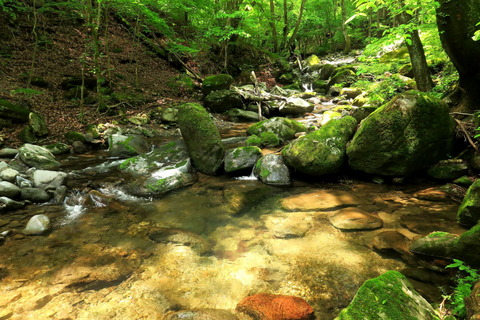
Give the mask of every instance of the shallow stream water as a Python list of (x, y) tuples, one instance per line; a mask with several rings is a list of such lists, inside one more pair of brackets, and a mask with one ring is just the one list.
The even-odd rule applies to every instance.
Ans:
[[(262, 292), (297, 296), (306, 300), (314, 309), (318, 319), (333, 319), (350, 301), (363, 282), (388, 270), (398, 270), (409, 274), (417, 288), (432, 302), (438, 301), (449, 279), (442, 274), (431, 270), (439, 266), (421, 262), (408, 253), (408, 241), (436, 230), (460, 234), (463, 230), (454, 222), (458, 203), (447, 198), (440, 201), (421, 200), (413, 196), (415, 192), (434, 186), (433, 182), (385, 185), (343, 177), (328, 182), (296, 181), (292, 187), (284, 188), (267, 186), (256, 180), (220, 176), (216, 177), (201, 175), (195, 185), (171, 193), (159, 199), (131, 198), (122, 192), (122, 176), (84, 168), (112, 162), (100, 153), (71, 157), (63, 160), (65, 171), (73, 171), (70, 186), (79, 190), (70, 194), (64, 205), (31, 205), (23, 209), (0, 216), (0, 231), (10, 230), (11, 234), (0, 248), (0, 319), (161, 319), (171, 308), (232, 310), (240, 300), (249, 295)], [(383, 219), (383, 228), (371, 231), (344, 232), (333, 227), (328, 218), (341, 207), (358, 207)], [(49, 234), (40, 236), (25, 236), (20, 233), (30, 217), (41, 212), (53, 221), (53, 229)], [(389, 243), (393, 250), (382, 252), (373, 249), (376, 237), (384, 231), (398, 231), (406, 240)]]

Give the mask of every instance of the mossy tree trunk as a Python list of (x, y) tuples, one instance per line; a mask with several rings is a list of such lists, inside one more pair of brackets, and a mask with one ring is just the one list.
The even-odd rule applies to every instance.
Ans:
[(413, 72), (417, 87), (419, 91), (427, 92), (431, 91), (434, 86), (427, 63), (423, 46), (419, 36), (418, 30), (415, 30), (409, 33), (409, 38), (411, 40), (407, 42), (407, 47), (410, 59), (412, 66)]
[(461, 104), (462, 109), (471, 110), (478, 109), (480, 105), (480, 42), (472, 39), (474, 32), (480, 28), (476, 25), (480, 20), (480, 0), (439, 0), (440, 5), (437, 9), (437, 24), (443, 46), (459, 73), (459, 84), (460, 88), (463, 93)]

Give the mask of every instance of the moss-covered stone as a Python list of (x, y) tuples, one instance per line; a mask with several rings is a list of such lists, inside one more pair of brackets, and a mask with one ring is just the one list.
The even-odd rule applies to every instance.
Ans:
[(232, 149), (226, 152), (224, 166), (227, 173), (239, 172), (241, 173), (246, 172), (250, 173), (252, 169), (262, 154), (260, 148), (253, 146), (248, 146), (244, 147), (240, 147)]
[(470, 187), (473, 183), (476, 180), (471, 177), (467, 176), (461, 176), (453, 181), (454, 184), (458, 184), (458, 185), (466, 187)]
[(46, 123), (44, 118), (41, 114), (35, 113), (30, 113), (29, 116), (29, 124), (32, 128), (33, 132), (36, 136), (41, 137), (48, 135), (49, 131)]
[(29, 143), (33, 143), (37, 141), (37, 138), (34, 133), (33, 128), (29, 125), (27, 125), (19, 132), (18, 137), (22, 142)]
[(341, 68), (340, 70), (338, 67), (328, 83), (328, 86), (332, 86), (338, 84), (343, 84), (343, 85), (348, 87), (349, 86), (355, 82), (357, 77), (355, 73), (355, 72), (348, 68)]
[(363, 120), (347, 149), (350, 166), (354, 169), (374, 174), (389, 176), (405, 176), (417, 171), (425, 169), (441, 159), (446, 157), (452, 147), (454, 128), (454, 122), (449, 113), (448, 106), (441, 100), (424, 93), (413, 91), (409, 91), (396, 97), (390, 102), (379, 108)]
[(287, 164), (299, 171), (316, 176), (319, 176), (338, 172), (343, 165), (346, 159), (346, 145), (355, 132), (357, 123), (353, 117), (348, 116), (343, 118), (330, 121), (319, 129), (295, 140), (284, 148), (282, 153)]
[(321, 66), (321, 61), (318, 56), (314, 55), (310, 55), (305, 61), (305, 65), (312, 71), (320, 69), (322, 65)]
[(288, 168), (285, 164), (282, 156), (274, 154), (267, 154), (259, 159), (256, 164), (254, 168), (254, 174), (264, 183), (269, 185), (282, 186), (287, 186), (291, 184), (291, 180), (290, 173)]
[(458, 159), (450, 159), (448, 160), (443, 160), (438, 163), (432, 167), (428, 170), (428, 174), (432, 177), (436, 179), (445, 180), (453, 180), (460, 177), (468, 172), (468, 164), (464, 160)]
[(435, 319), (435, 312), (431, 305), (419, 294), (415, 290), (410, 282), (400, 273), (396, 271), (389, 271), (375, 278), (368, 280), (360, 287), (353, 300), (347, 308), (343, 310), (335, 320), (416, 320), (431, 320)]
[(250, 135), (254, 134), (258, 136), (263, 132), (269, 131), (275, 133), (281, 141), (286, 141), (295, 138), (295, 134), (299, 132), (306, 132), (307, 128), (301, 123), (294, 120), (280, 117), (277, 117), (269, 119), (260, 122), (253, 125), (247, 129), (247, 134)]
[(66, 142), (71, 144), (72, 143), (76, 141), (84, 142), (86, 141), (85, 137), (82, 133), (74, 131), (69, 131), (71, 132), (68, 132), (64, 135)]
[(477, 224), (469, 230), (462, 234), (453, 245), (453, 258), (455, 258), (464, 261), (468, 265), (475, 268), (480, 268), (480, 255), (478, 254), (480, 251), (480, 224)]
[(245, 144), (248, 146), (255, 146), (259, 147), (263, 145), (262, 144), (261, 138), (254, 134), (253, 134), (246, 139)]
[(457, 220), (459, 224), (466, 226), (472, 226), (477, 224), (480, 217), (480, 180), (476, 180), (468, 189), (466, 194), (458, 210), (457, 215)]
[(30, 110), (21, 106), (13, 104), (6, 100), (0, 99), (0, 118), (6, 119), (10, 119), (21, 122), (26, 122), (29, 118)]
[(108, 137), (108, 143), (109, 147), (108, 152), (110, 156), (115, 157), (125, 158), (135, 156), (144, 153), (148, 152), (150, 148), (150, 144), (145, 141), (141, 136), (137, 135), (124, 136), (124, 135), (113, 134)]
[(212, 92), (205, 97), (204, 103), (205, 107), (209, 109), (211, 112), (218, 113), (222, 113), (230, 109), (235, 108), (243, 108), (243, 102), (241, 96), (236, 92), (232, 90), (218, 90)]
[(194, 103), (189, 103), (180, 105), (178, 123), (184, 140), (195, 167), (201, 172), (208, 174), (216, 174), (222, 165), (224, 156), (224, 147), (219, 133), (210, 115), (201, 105)]
[(44, 146), (47, 149), (53, 154), (55, 155), (67, 153), (70, 151), (70, 147), (66, 144), (58, 142), (59, 143), (55, 143)]
[(275, 147), (280, 145), (281, 144), (280, 140), (276, 134), (272, 132), (268, 131), (264, 132), (263, 131), (260, 135), (261, 144), (266, 147)]
[(234, 81), (233, 77), (227, 74), (221, 74), (217, 75), (211, 76), (205, 78), (202, 84), (202, 93), (206, 96), (212, 92), (212, 91), (223, 90), (228, 90), (233, 83)]
[(424, 237), (418, 239), (413, 242), (410, 246), (410, 251), (416, 254), (420, 254), (425, 256), (446, 258), (451, 257), (454, 245), (458, 239), (459, 236), (445, 232), (433, 232), (428, 235)]

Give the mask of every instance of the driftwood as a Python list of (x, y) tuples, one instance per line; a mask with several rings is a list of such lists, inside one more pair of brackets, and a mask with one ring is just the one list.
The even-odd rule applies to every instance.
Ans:
[(464, 134), (466, 138), (472, 147), (478, 152), (479, 152), (479, 148), (477, 147), (475, 143), (470, 136), (462, 122), (459, 120), (455, 119), (455, 121), (458, 125), (461, 130)]

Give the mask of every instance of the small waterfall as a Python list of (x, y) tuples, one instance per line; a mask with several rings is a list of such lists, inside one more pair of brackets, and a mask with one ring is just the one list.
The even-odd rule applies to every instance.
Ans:
[(233, 178), (236, 180), (247, 181), (253, 181), (257, 180), (257, 178), (254, 174), (254, 168), (252, 168), (252, 170), (249, 176), (241, 176)]
[(67, 214), (60, 222), (61, 225), (66, 225), (72, 222), (82, 215), (86, 210), (85, 203), (86, 199), (85, 195), (80, 192), (76, 192), (68, 196), (67, 196), (64, 202), (64, 206)]
[(311, 83), (303, 83), (302, 85), (302, 89), (303, 88), (305, 92), (313, 92), (313, 84)]

